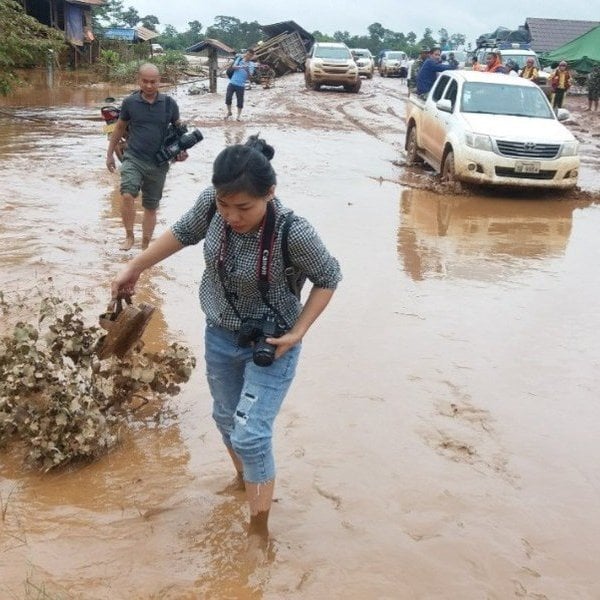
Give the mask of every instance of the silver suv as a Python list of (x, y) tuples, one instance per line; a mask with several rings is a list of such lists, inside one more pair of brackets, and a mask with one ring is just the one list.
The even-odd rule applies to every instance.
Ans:
[(358, 67), (349, 49), (344, 43), (324, 42), (316, 42), (313, 46), (309, 55), (305, 62), (305, 83), (307, 88), (317, 90), (323, 85), (334, 86), (343, 86), (346, 91), (356, 93), (360, 90), (361, 84)]

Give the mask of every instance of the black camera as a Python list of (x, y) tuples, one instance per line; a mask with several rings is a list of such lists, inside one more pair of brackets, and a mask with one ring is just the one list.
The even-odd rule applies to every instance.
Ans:
[(248, 347), (254, 342), (253, 361), (258, 366), (269, 366), (274, 362), (276, 347), (266, 342), (266, 338), (270, 338), (279, 337), (283, 332), (278, 326), (275, 320), (269, 315), (264, 315), (262, 319), (248, 319), (244, 320), (240, 329), (237, 342), (239, 347)]
[(188, 133), (187, 126), (182, 124), (178, 125), (170, 124), (162, 148), (156, 153), (156, 159), (159, 165), (169, 161), (176, 157), (179, 153), (192, 147), (203, 139), (202, 133), (197, 128)]

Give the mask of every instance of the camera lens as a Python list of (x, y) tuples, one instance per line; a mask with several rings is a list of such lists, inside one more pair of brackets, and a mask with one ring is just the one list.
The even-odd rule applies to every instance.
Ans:
[(253, 355), (253, 361), (256, 365), (265, 367), (270, 365), (274, 362), (275, 358), (275, 352), (276, 348), (262, 339), (255, 343)]

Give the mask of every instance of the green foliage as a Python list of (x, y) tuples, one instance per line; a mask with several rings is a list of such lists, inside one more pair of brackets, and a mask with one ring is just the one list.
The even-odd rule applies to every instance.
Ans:
[(65, 46), (65, 42), (62, 33), (52, 28), (44, 26), (34, 18), (26, 15), (21, 5), (13, 0), (0, 0), (0, 94), (5, 95), (10, 92), (17, 81), (15, 73), (15, 68), (42, 65), (49, 59), (53, 61), (53, 54), (58, 55)]
[[(13, 441), (25, 446), (28, 462), (45, 471), (82, 459), (88, 460), (104, 454), (118, 442), (118, 434), (135, 408), (178, 393), (180, 383), (188, 380), (196, 361), (186, 347), (175, 344), (158, 353), (144, 353), (140, 344), (123, 361), (112, 357), (101, 361), (95, 353), (103, 332), (97, 326), (85, 326), (82, 308), (76, 304), (69, 305), (56, 296), (41, 299), (38, 319), (17, 322), (10, 333), (0, 338), (0, 447), (6, 447)], [(5, 316), (17, 303), (8, 304), (0, 296), (0, 308)], [(160, 404), (153, 418), (160, 418)], [(31, 300), (21, 299), (21, 307)]]
[(156, 32), (156, 26), (160, 24), (157, 17), (153, 15), (140, 16), (138, 11), (133, 7), (124, 8), (124, 4), (123, 0), (106, 0), (105, 4), (100, 6), (92, 6), (92, 18), (94, 30), (97, 31), (105, 27), (128, 27), (133, 28), (140, 24), (145, 27)]

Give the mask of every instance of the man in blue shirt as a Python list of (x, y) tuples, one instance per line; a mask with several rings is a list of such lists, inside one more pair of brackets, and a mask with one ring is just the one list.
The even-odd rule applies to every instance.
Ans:
[(233, 95), (236, 94), (237, 116), (237, 120), (240, 121), (244, 102), (244, 95), (246, 82), (254, 72), (256, 64), (252, 61), (254, 54), (254, 50), (250, 49), (240, 58), (236, 58), (232, 67), (234, 71), (227, 88), (225, 102), (227, 108), (226, 121), (232, 117), (232, 105)]
[(427, 94), (435, 82), (438, 73), (443, 71), (456, 69), (458, 67), (448, 64), (443, 64), (441, 61), (441, 50), (438, 48), (433, 48), (431, 51), (430, 57), (424, 61), (417, 75), (417, 94), (423, 96)]

